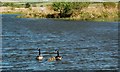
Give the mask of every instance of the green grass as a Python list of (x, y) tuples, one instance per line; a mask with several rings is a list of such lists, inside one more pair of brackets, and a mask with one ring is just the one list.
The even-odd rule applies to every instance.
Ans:
[(3, 12), (1, 13), (0, 14), (24, 14), (21, 12)]

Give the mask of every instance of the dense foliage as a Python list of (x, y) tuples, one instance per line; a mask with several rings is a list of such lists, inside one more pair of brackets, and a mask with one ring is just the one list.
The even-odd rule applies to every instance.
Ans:
[(17, 8), (22, 7), (25, 5), (15, 3), (9, 2), (5, 2), (0, 4), (2, 5), (0, 6), (4, 6), (9, 7), (7, 6), (12, 7), (19, 7)]
[(114, 2), (104, 2), (103, 5), (105, 8), (115, 8), (116, 7), (116, 3)]
[(73, 11), (77, 10), (81, 10), (83, 8), (88, 7), (90, 3), (88, 2), (54, 2), (53, 5), (52, 5), (54, 10), (59, 12), (60, 13), (60, 17), (65, 17), (70, 16), (73, 12)]
[(71, 8), (69, 2), (64, 3), (66, 2), (54, 2), (56, 3), (52, 3), (54, 4), (52, 5), (54, 10), (60, 12), (60, 13), (61, 18), (62, 16), (71, 12)]
[(30, 7), (30, 3), (26, 3), (25, 6), (25, 8), (29, 8)]

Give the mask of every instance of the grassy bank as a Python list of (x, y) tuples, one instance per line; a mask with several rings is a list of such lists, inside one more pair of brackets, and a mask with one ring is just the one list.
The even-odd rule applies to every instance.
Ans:
[(21, 12), (3, 12), (1, 13), (0, 14), (24, 14)]
[[(89, 21), (104, 21), (113, 22), (117, 22), (119, 18), (118, 17), (118, 11), (117, 4), (115, 8), (115, 6), (110, 8), (108, 8), (102, 7), (104, 6), (100, 3), (96, 3), (92, 4), (87, 7), (80, 9), (81, 10), (75, 9), (71, 9), (72, 13), (67, 15), (67, 13), (65, 17), (61, 17), (60, 15), (61, 13), (57, 11), (54, 10), (52, 6), (51, 4), (50, 6), (51, 2), (49, 5), (45, 5), (44, 8), (44, 10), (40, 10), (44, 7), (35, 7), (23, 8), (7, 7), (2, 7), (2, 9), (3, 9), (0, 13), (5, 14), (22, 14), (16, 17), (19, 18), (54, 18), (56, 20), (74, 20)], [(68, 12), (70, 12), (69, 10)]]

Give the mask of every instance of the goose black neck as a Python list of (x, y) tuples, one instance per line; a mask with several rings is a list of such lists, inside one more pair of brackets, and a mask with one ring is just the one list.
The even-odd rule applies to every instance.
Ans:
[(57, 56), (59, 56), (59, 51), (57, 51)]
[(39, 48), (39, 50), (39, 56), (41, 53)]

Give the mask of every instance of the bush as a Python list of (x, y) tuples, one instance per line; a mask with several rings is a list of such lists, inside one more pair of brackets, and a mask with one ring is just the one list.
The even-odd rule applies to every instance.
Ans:
[(9, 6), (13, 7), (14, 5), (14, 3), (7, 2), (2, 4), (4, 5), (2, 6)]
[(23, 5), (15, 3), (5, 2), (4, 3), (3, 2), (1, 6), (6, 6), (7, 8), (7, 6), (20, 8), (21, 7), (23, 7)]
[(72, 13), (71, 8), (69, 2), (54, 2), (56, 3), (52, 3), (54, 4), (52, 5), (54, 10), (59, 12), (61, 14), (59, 14), (61, 18), (66, 16), (67, 14)]
[(29, 8), (30, 6), (29, 2), (28, 4), (27, 2), (25, 5), (25, 8)]
[(87, 8), (88, 7), (90, 3), (88, 2), (74, 2), (72, 3), (72, 7), (73, 9), (77, 9), (81, 10), (83, 8)]
[(60, 13), (60, 17), (70, 17), (72, 14), (74, 10), (81, 10), (83, 8), (88, 7), (90, 3), (88, 2), (54, 2), (53, 5), (52, 5), (54, 10), (59, 12)]
[(104, 2), (103, 4), (104, 8), (115, 8), (116, 7), (116, 3), (114, 2)]
[(0, 8), (3, 4), (0, 0)]

